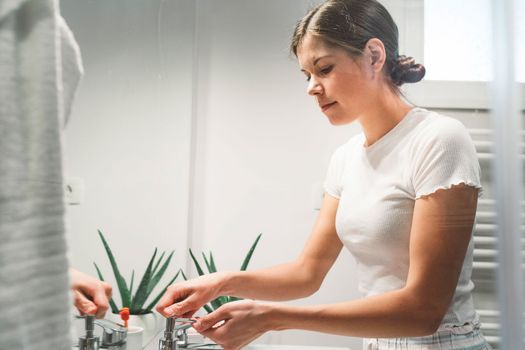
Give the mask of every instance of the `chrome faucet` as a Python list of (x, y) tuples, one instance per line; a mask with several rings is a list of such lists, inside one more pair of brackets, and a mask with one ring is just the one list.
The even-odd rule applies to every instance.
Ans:
[(116, 323), (105, 319), (101, 319), (99, 320), (95, 320), (95, 324), (102, 327), (103, 331), (102, 336), (101, 348), (111, 350), (126, 350), (127, 328), (122, 325)]
[[(93, 316), (90, 315), (86, 316), (77, 316), (77, 318), (85, 318), (85, 336), (79, 337), (78, 346), (79, 350), (97, 350), (101, 349), (116, 350), (126, 350), (127, 329), (121, 325), (108, 320), (102, 319), (98, 320)], [(103, 331), (102, 336), (102, 343), (98, 337), (94, 335), (94, 325), (101, 327)]]
[(95, 316), (89, 315), (85, 317), (85, 332), (86, 332), (85, 336), (79, 338), (79, 342), (78, 344), (79, 350), (99, 350), (99, 338), (94, 336), (94, 324)]
[[(189, 329), (196, 320), (184, 318), (167, 318), (164, 332), (164, 336), (159, 341), (159, 350), (166, 350), (193, 349), (197, 349), (201, 345), (207, 345), (205, 344), (190, 344), (188, 341), (187, 329)], [(175, 323), (181, 323), (178, 325)]]
[(166, 324), (163, 339), (162, 337), (159, 341), (159, 345), (158, 349), (161, 350), (177, 350), (177, 341), (176, 336), (174, 339), (175, 319), (173, 318), (166, 318)]

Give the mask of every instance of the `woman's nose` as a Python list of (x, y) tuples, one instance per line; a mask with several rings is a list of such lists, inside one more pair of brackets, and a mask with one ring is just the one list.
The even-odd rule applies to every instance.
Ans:
[(313, 96), (316, 95), (320, 94), (322, 91), (322, 87), (318, 81), (313, 77), (311, 77), (308, 83), (307, 92), (308, 94)]

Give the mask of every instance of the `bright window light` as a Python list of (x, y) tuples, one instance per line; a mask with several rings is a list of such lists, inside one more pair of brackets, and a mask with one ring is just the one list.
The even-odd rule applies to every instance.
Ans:
[(490, 0), (424, 0), (424, 63), (427, 71), (425, 79), (430, 80), (463, 81), (490, 81), (492, 76), (493, 54), (491, 49), (492, 29), (492, 24)]

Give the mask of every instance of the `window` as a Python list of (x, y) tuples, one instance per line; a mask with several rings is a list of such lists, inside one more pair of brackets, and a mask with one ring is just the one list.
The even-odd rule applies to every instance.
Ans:
[[(412, 103), (429, 108), (490, 109), (491, 105), (489, 93), (495, 55), (493, 39), (494, 3), (490, 0), (401, 0), (391, 1), (383, 0), (398, 12), (393, 12), (399, 23), (403, 23), (400, 29), (400, 41), (402, 52), (414, 57), (427, 68), (427, 73), (423, 81), (417, 84), (407, 84), (403, 86), (402, 91)], [(515, 76), (519, 83), (518, 94), (525, 97), (525, 67), (519, 62), (525, 62), (525, 48), (521, 43), (525, 35), (525, 22), (519, 19), (525, 18), (525, 1), (514, 0), (514, 28), (508, 28), (514, 37), (515, 65)], [(525, 98), (521, 104), (525, 110)]]
[(426, 80), (463, 81), (490, 81), (492, 77), (493, 58), (492, 51), (492, 24), (490, 0), (425, 0), (424, 5), (424, 63), (427, 69)]
[[(424, 0), (424, 62), (427, 69), (426, 80), (455, 81), (473, 81), (486, 82), (492, 80), (493, 61), (492, 38), (493, 32), (492, 28), (493, 18), (491, 0)], [(525, 37), (525, 23), (518, 19), (525, 18), (525, 1), (515, 1), (515, 27), (513, 32), (515, 37), (515, 69), (517, 80), (525, 83), (525, 68), (517, 62), (525, 62), (525, 48), (519, 44), (519, 38)]]

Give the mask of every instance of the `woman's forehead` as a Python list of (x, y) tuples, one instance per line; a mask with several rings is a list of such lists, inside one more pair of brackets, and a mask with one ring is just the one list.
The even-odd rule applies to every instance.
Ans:
[(297, 54), (299, 62), (306, 64), (313, 64), (314, 61), (321, 57), (330, 55), (334, 55), (336, 49), (332, 48), (325, 44), (323, 40), (317, 37), (311, 35), (307, 35), (302, 41), (298, 47)]
[(327, 45), (325, 43), (320, 37), (313, 35), (311, 35), (307, 34), (301, 41), (300, 45), (298, 47), (298, 53), (306, 54), (309, 52), (316, 51), (320, 51), (329, 49)]
[(312, 66), (316, 64), (319, 60), (326, 57), (340, 58), (347, 57), (347, 53), (342, 49), (327, 45), (325, 41), (321, 38), (311, 35), (307, 35), (298, 47), (297, 54), (298, 60), (301, 67)]

